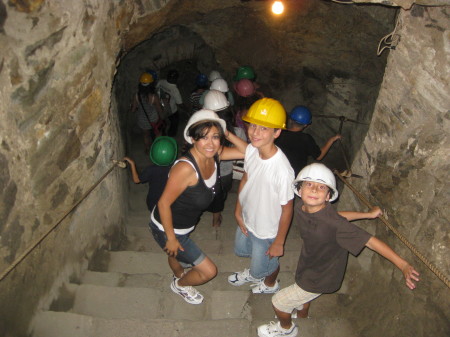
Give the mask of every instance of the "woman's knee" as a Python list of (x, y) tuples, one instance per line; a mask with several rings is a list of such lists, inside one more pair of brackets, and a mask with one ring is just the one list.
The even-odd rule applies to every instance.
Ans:
[(210, 280), (214, 278), (217, 274), (218, 270), (217, 271), (217, 267), (209, 258), (205, 258), (200, 264), (194, 267), (202, 277), (202, 279), (203, 277), (205, 282)]

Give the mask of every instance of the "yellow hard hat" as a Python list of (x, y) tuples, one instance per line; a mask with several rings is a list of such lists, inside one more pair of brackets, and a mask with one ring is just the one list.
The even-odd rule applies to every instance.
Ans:
[(153, 82), (154, 80), (152, 75), (148, 73), (143, 73), (140, 78), (140, 83), (145, 86)]
[(247, 122), (254, 124), (276, 129), (286, 129), (286, 112), (284, 108), (280, 102), (274, 99), (270, 98), (262, 98), (252, 104), (245, 116), (242, 119)]

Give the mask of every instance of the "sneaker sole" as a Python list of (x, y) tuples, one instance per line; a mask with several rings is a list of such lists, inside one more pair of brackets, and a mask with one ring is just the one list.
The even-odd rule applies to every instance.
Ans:
[(200, 302), (196, 301), (194, 302), (190, 301), (185, 297), (181, 294), (179, 292), (175, 287), (173, 283), (171, 283), (170, 286), (171, 290), (176, 294), (183, 298), (187, 303), (195, 305), (201, 304), (203, 301), (203, 297), (202, 300)]
[(252, 293), (255, 294), (274, 294), (278, 292), (280, 290), (278, 289), (271, 291), (262, 291), (264, 292), (254, 291), (252, 289)]
[(277, 288), (272, 290), (266, 289), (263, 291), (257, 291), (255, 290), (259, 287), (252, 288), (252, 293), (255, 294), (272, 294), (277, 293), (280, 289), (278, 281), (277, 284)]

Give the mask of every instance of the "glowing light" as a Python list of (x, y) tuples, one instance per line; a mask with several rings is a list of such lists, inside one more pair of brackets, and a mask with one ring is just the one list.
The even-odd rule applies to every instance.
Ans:
[(283, 1), (275, 1), (272, 6), (272, 12), (277, 15), (282, 14), (284, 10), (284, 6), (282, 2)]

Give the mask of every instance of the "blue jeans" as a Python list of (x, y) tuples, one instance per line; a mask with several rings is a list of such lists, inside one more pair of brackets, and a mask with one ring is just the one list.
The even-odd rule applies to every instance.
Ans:
[(275, 239), (260, 239), (254, 236), (252, 233), (248, 232), (248, 237), (244, 235), (238, 226), (236, 233), (235, 240), (235, 255), (242, 257), (251, 257), (250, 270), (250, 275), (255, 278), (262, 278), (271, 275), (279, 267), (279, 257), (274, 257), (270, 258), (266, 253), (269, 248)]
[[(176, 235), (177, 239), (185, 251), (178, 251), (176, 258), (179, 261), (183, 268), (189, 268), (195, 266), (199, 264), (204, 260), (206, 256), (202, 250), (198, 247), (194, 241), (190, 239), (189, 234), (184, 235)], [(165, 246), (167, 241), (167, 235), (152, 223), (154, 222), (150, 222), (149, 225), (150, 229), (155, 240), (163, 250)]]

